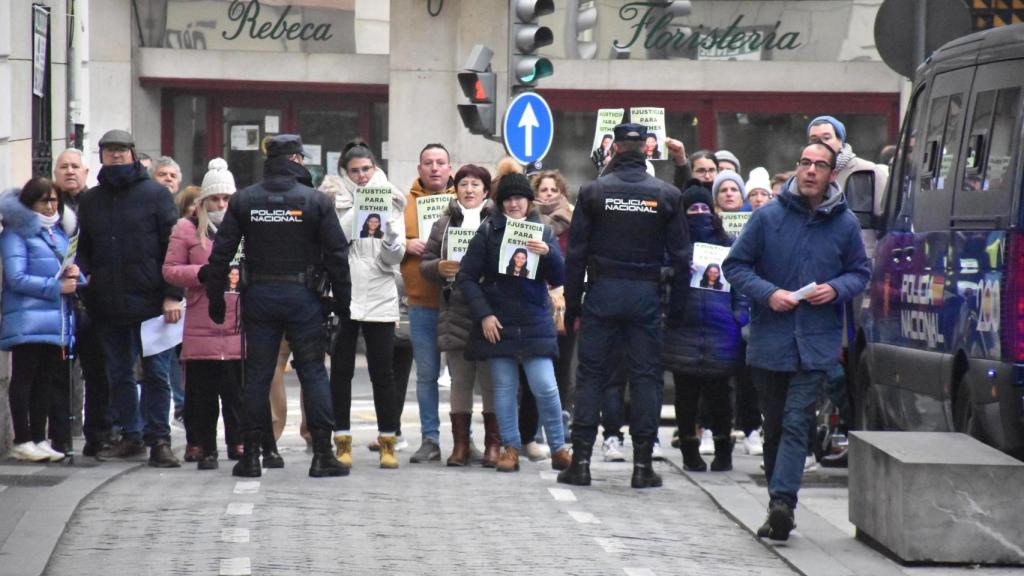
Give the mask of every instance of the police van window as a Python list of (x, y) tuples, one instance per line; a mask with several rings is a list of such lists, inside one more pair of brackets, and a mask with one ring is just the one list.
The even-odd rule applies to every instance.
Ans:
[(1010, 210), (1013, 174), (1011, 163), (1014, 156), (1015, 136), (1018, 125), (1020, 102), (1020, 87), (1013, 87), (978, 94), (975, 114), (973, 116), (968, 144), (964, 182), (956, 202), (955, 214), (996, 216), (1005, 214)]
[(897, 151), (897, 155), (893, 162), (894, 174), (899, 180), (894, 180), (887, 198), (887, 229), (899, 228), (904, 230), (907, 226), (906, 217), (901, 217), (902, 210), (918, 177), (920, 162), (920, 157), (918, 144), (919, 118), (925, 89), (921, 87), (914, 95), (907, 112), (900, 142)]
[(937, 98), (932, 102), (922, 159), (919, 191), (915, 195), (912, 219), (913, 229), (917, 232), (948, 228), (952, 199), (952, 192), (956, 184), (949, 179), (956, 167), (956, 151), (959, 145), (963, 107), (963, 94), (953, 94)]

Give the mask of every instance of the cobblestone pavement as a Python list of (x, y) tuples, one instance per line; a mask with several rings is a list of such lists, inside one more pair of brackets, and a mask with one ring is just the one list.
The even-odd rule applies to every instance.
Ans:
[[(356, 435), (355, 466), (349, 478), (311, 479), (306, 475), (310, 457), (292, 425), (281, 442), (286, 469), (266, 471), (262, 479), (241, 479), (230, 476), (231, 461), (223, 460), (219, 471), (198, 472), (192, 464), (178, 470), (135, 469), (93, 493), (78, 509), (52, 556), (45, 574), (355, 574), (421, 575), (432, 574), (605, 575), (781, 575), (794, 573), (783, 561), (722, 513), (704, 492), (667, 464), (657, 465), (666, 482), (664, 488), (640, 491), (629, 488), (630, 464), (594, 463), (594, 486), (582, 489), (556, 484), (550, 462), (532, 463), (524, 459), (519, 474), (501, 474), (478, 467), (462, 469), (407, 463), (416, 442), (400, 455), (402, 466), (396, 471), (376, 468), (376, 455), (364, 447), (374, 433), (366, 429), (367, 405), (358, 401), (354, 407)], [(407, 433), (416, 431), (414, 402), (403, 418)], [(443, 449), (447, 452), (450, 436), (443, 430)]]

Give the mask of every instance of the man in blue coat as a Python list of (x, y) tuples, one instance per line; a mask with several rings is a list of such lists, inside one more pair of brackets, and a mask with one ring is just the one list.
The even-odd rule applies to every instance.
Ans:
[(807, 432), (814, 416), (814, 406), (829, 370), (837, 363), (843, 332), (842, 305), (864, 291), (871, 270), (855, 216), (849, 211), (836, 183), (836, 152), (825, 143), (815, 142), (802, 149), (795, 176), (788, 181), (778, 199), (755, 212), (734, 244), (723, 265), (725, 274), (734, 287), (754, 302), (746, 362), (752, 367), (764, 417), (764, 461), (770, 499), (767, 519), (757, 536), (786, 541), (795, 524), (793, 516), (807, 451)]

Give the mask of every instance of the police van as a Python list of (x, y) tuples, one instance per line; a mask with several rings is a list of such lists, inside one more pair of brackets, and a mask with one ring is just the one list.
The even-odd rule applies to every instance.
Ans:
[(855, 419), (861, 429), (962, 431), (1020, 458), (1024, 455), (1024, 215), (1022, 208), (1022, 98), (1024, 94), (1024, 24), (975, 33), (944, 45), (919, 68), (903, 124), (882, 211), (874, 224), (878, 230), (870, 287), (862, 304), (854, 347)]

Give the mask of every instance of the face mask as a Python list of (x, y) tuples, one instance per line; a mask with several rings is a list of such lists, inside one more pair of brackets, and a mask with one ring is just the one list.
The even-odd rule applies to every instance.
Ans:
[(712, 218), (712, 214), (708, 213), (702, 213), (698, 214), (691, 214), (686, 216), (690, 235), (691, 242), (702, 242), (712, 239), (714, 235), (714, 230)]
[(217, 211), (208, 211), (207, 214), (211, 223), (212, 223), (216, 226), (220, 226), (222, 222), (226, 212), (226, 210), (221, 210)]

